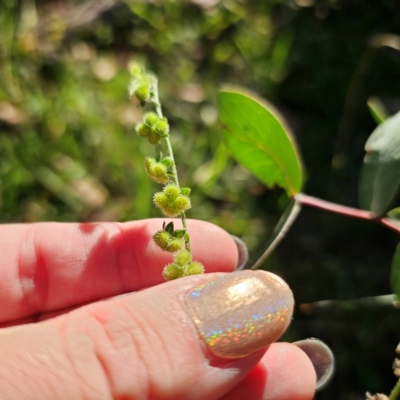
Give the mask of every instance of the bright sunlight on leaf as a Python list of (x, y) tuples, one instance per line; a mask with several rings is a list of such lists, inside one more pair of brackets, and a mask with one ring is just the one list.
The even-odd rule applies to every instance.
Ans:
[(223, 127), (223, 140), (233, 156), (236, 160), (269, 187), (277, 185), (285, 189), (290, 198), (300, 192), (302, 185), (302, 171), (300, 158), (291, 134), (282, 118), (272, 105), (241, 89), (224, 88), (220, 92), (219, 97), (220, 117)]
[(393, 258), (392, 264), (391, 279), (391, 283), (392, 289), (394, 293), (400, 300), (400, 244), (398, 244), (396, 248), (395, 254)]
[(364, 164), (361, 172), (359, 192), (360, 203), (363, 208), (371, 211), (378, 216), (385, 214), (398, 193), (400, 186), (400, 112), (394, 116), (389, 118), (379, 125), (371, 135), (367, 141), (365, 146), (366, 154), (364, 158)]

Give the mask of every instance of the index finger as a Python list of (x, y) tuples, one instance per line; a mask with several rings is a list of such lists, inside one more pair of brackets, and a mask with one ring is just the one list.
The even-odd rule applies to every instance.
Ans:
[[(172, 255), (159, 249), (152, 240), (152, 235), (161, 228), (163, 219), (153, 219), (122, 223), (102, 223), (80, 224), (46, 223), (11, 225), (0, 226), (0, 316), (0, 322), (9, 321), (38, 313), (64, 308), (158, 284), (163, 282), (162, 271), (164, 266), (172, 260)], [(193, 258), (203, 263), (207, 272), (230, 272), (236, 268), (238, 261), (238, 249), (232, 237), (219, 227), (203, 221), (188, 220), (188, 228), (192, 241)]]

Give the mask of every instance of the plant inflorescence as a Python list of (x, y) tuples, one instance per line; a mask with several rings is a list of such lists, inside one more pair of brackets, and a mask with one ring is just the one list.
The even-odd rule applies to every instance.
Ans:
[[(136, 131), (139, 136), (147, 140), (155, 149), (155, 156), (147, 156), (144, 161), (144, 167), (149, 178), (163, 186), (162, 190), (155, 193), (153, 199), (154, 203), (162, 212), (166, 216), (171, 218), (180, 217), (182, 222), (182, 229), (175, 229), (173, 222), (164, 222), (161, 229), (153, 235), (153, 239), (157, 246), (164, 251), (173, 253), (173, 262), (165, 266), (163, 273), (165, 280), (172, 280), (181, 277), (204, 273), (204, 267), (201, 263), (193, 260), (189, 234), (187, 229), (186, 216), (185, 212), (191, 208), (190, 193), (190, 188), (180, 186), (172, 148), (170, 140), (170, 130), (168, 120), (163, 115), (158, 93), (158, 84), (156, 76), (147, 72), (139, 65), (133, 64), (130, 69), (132, 79), (129, 86), (129, 93), (131, 98), (136, 100), (143, 108), (149, 104), (154, 107), (154, 111), (150, 111), (145, 114), (141, 123), (136, 126)], [(162, 151), (166, 152), (165, 157)]]

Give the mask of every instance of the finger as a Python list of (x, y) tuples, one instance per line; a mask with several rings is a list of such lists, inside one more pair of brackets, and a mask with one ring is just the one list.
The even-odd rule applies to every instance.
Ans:
[(240, 400), (244, 399), (261, 400), (309, 400), (313, 398), (316, 386), (316, 374), (312, 363), (305, 353), (296, 346), (288, 343), (276, 343), (271, 346), (257, 365), (245, 378), (220, 400)]
[(230, 390), (254, 368), (261, 358), (266, 347), (280, 336), (289, 324), (293, 308), (293, 298), (289, 288), (280, 278), (263, 271), (242, 271), (229, 274), (209, 274), (190, 277), (156, 286), (143, 291), (86, 306), (54, 319), (21, 327), (7, 328), (0, 331), (0, 375), (2, 382), (0, 393), (2, 399), (22, 398), (28, 400), (62, 398), (66, 400), (123, 398), (146, 399), (218, 399)]
[[(0, 305), (0, 322), (12, 320), (42, 312), (59, 309), (150, 286), (163, 282), (162, 268), (173, 259), (171, 253), (164, 252), (155, 245), (151, 238), (154, 233), (161, 228), (163, 220), (155, 219), (123, 223), (73, 224), (45, 223), (26, 225), (6, 225), (1, 227), (0, 244)], [(194, 259), (203, 263), (207, 272), (228, 272), (234, 270), (238, 261), (238, 251), (234, 240), (223, 230), (212, 224), (195, 220), (187, 222), (192, 241)]]

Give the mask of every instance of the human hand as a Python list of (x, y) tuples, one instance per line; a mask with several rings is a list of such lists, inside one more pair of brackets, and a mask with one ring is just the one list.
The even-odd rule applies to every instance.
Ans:
[[(209, 347), (199, 334), (206, 324), (207, 312), (199, 319), (197, 307), (189, 297), (192, 290), (211, 281), (223, 288), (232, 287), (231, 273), (218, 280), (222, 273), (232, 272), (238, 264), (238, 249), (230, 235), (214, 225), (199, 221), (188, 221), (193, 244), (194, 258), (204, 264), (208, 273), (164, 283), (161, 272), (170, 257), (152, 244), (151, 237), (161, 223), (157, 219), (124, 223), (65, 224), (45, 223), (26, 225), (5, 225), (1, 227), (0, 246), (0, 394), (1, 400), (36, 399), (156, 399), (226, 400), (243, 399), (311, 399), (315, 391), (316, 377), (312, 362), (299, 347), (286, 343), (275, 343), (258, 351), (253, 340), (246, 340), (245, 344)], [(220, 305), (221, 299), (206, 297), (211, 315), (217, 318), (224, 306), (246, 313), (249, 305), (232, 302)], [(269, 274), (260, 271), (261, 278), (274, 285), (271, 299), (289, 302), (290, 290), (276, 288), (280, 281)], [(287, 322), (277, 322), (266, 334), (273, 341), (286, 328)], [(237, 272), (241, 282), (249, 282), (248, 272)], [(235, 356), (246, 347), (250, 355), (240, 358), (225, 358)]]

